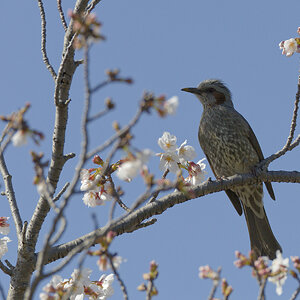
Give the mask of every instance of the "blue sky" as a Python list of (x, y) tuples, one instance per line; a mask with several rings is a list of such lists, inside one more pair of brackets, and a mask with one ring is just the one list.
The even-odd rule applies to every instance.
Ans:
[[(288, 135), (297, 85), (299, 62), (297, 54), (289, 58), (282, 56), (277, 44), (282, 40), (296, 36), (299, 5), (298, 1), (188, 1), (102, 0), (95, 11), (99, 19), (103, 23), (102, 32), (108, 39), (94, 46), (91, 51), (91, 68), (92, 84), (104, 80), (104, 71), (109, 68), (120, 68), (123, 75), (134, 78), (134, 85), (112, 84), (95, 95), (92, 107), (95, 112), (102, 109), (104, 98), (111, 96), (116, 103), (116, 110), (91, 126), (92, 146), (99, 144), (112, 134), (111, 123), (116, 119), (124, 126), (135, 113), (139, 99), (145, 90), (170, 96), (177, 95), (181, 102), (176, 116), (161, 120), (154, 114), (144, 116), (134, 131), (134, 145), (140, 148), (149, 148), (156, 152), (160, 151), (156, 141), (166, 130), (177, 136), (179, 144), (186, 139), (197, 151), (197, 160), (205, 157), (198, 143), (197, 133), (202, 107), (196, 97), (180, 91), (182, 87), (195, 86), (201, 81), (208, 78), (221, 78), (232, 91), (235, 107), (250, 122), (266, 157), (282, 148)], [(112, 249), (128, 260), (120, 267), (120, 273), (128, 288), (130, 299), (141, 299), (145, 297), (135, 289), (142, 281), (142, 274), (148, 270), (151, 259), (158, 261), (160, 274), (156, 284), (160, 294), (155, 299), (206, 299), (212, 283), (198, 279), (198, 266), (209, 264), (215, 269), (222, 265), (222, 274), (234, 288), (231, 299), (255, 299), (257, 295), (257, 285), (249, 269), (238, 270), (233, 265), (235, 249), (247, 253), (249, 249), (249, 238), (244, 218), (237, 215), (225, 193), (216, 194), (193, 200), (170, 209), (158, 217), (158, 222), (154, 225), (131, 234), (125, 234), (113, 242)], [(54, 117), (53, 92), (53, 80), (43, 64), (40, 49), (40, 18), (36, 1), (21, 1), (16, 6), (13, 2), (1, 1), (0, 8), (3, 13), (0, 21), (2, 41), (1, 53), (2, 61), (1, 114), (7, 114), (19, 108), (28, 101), (33, 105), (28, 114), (30, 126), (45, 132), (46, 139), (39, 148), (32, 143), (23, 148), (10, 148), (6, 156), (9, 169), (12, 175), (23, 220), (29, 220), (38, 197), (32, 184), (33, 168), (30, 161), (29, 150), (43, 151), (48, 159), (51, 154), (51, 133)], [(297, 184), (274, 183), (276, 203), (266, 194), (264, 200), (267, 213), (273, 230), (283, 248), (283, 256), (300, 255), (300, 241), (298, 236), (299, 204), (299, 188)], [(66, 214), (69, 219), (68, 227), (61, 242), (75, 238), (93, 229), (91, 213), (96, 213), (99, 224), (104, 225), (107, 220), (109, 205), (92, 209), (84, 206), (79, 195), (73, 197)], [(82, 67), (74, 77), (71, 92), (70, 118), (67, 130), (66, 152), (78, 152), (80, 143), (80, 119), (83, 101)], [(54, 1), (45, 1), (48, 34), (47, 39), (48, 55), (56, 71), (60, 61), (63, 39), (63, 32)], [(300, 170), (299, 149), (295, 149), (270, 165), (270, 170)], [(143, 190), (142, 180), (138, 178), (131, 184), (124, 183), (125, 195), (124, 201), (130, 205)], [(12, 227), (8, 254), (4, 257), (15, 263), (16, 236)], [(60, 186), (72, 178), (72, 171), (76, 163), (76, 159), (67, 163)], [(296, 282), (290, 277), (280, 298), (288, 299), (296, 287)], [(87, 259), (86, 266), (94, 269), (93, 275), (96, 280), (100, 275), (95, 266), (95, 259)], [(152, 158), (150, 168), (159, 178), (158, 158)], [(274, 286), (270, 284), (266, 288), (270, 299), (277, 299)], [(1, 215), (10, 216), (9, 208), (3, 196)], [(76, 259), (72, 265), (60, 273), (66, 279), (76, 265)], [(8, 280), (6, 274), (0, 274), (1, 285), (8, 289)], [(53, 216), (50, 214), (41, 234), (46, 233)], [(74, 1), (63, 1), (64, 11), (72, 7)], [(120, 299), (119, 287), (115, 284), (116, 293), (112, 299)], [(77, 58), (81, 57), (83, 52), (77, 52)], [(213, 176), (207, 165), (209, 176)]]

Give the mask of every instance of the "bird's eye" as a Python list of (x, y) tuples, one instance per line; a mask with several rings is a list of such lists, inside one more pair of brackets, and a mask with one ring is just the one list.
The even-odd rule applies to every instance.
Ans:
[(208, 88), (207, 87), (206, 92), (211, 93), (212, 93), (216, 90), (213, 88)]

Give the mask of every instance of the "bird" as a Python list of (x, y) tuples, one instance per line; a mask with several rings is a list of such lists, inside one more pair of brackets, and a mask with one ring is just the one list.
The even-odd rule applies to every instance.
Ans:
[[(231, 92), (221, 80), (215, 79), (209, 79), (201, 82), (196, 88), (183, 88), (182, 91), (188, 92), (197, 96), (203, 106), (203, 111), (198, 132), (198, 137), (200, 145), (214, 174), (218, 180), (232, 176), (236, 174), (253, 173), (257, 164), (264, 159), (260, 145), (252, 129), (247, 121), (239, 112), (235, 110), (232, 100)], [(281, 247), (274, 235), (270, 226), (263, 203), (263, 183), (255, 183), (232, 187), (225, 191), (239, 215), (244, 212), (249, 234), (251, 247), (256, 257), (263, 256), (267, 256), (271, 259), (275, 259), (277, 250), (282, 251)], [(271, 199), (275, 200), (274, 192), (270, 182), (264, 182)]]

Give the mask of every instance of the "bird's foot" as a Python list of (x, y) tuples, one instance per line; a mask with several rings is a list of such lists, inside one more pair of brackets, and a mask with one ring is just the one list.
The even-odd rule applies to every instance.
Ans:
[(229, 178), (225, 176), (216, 176), (216, 180), (219, 181), (227, 180)]

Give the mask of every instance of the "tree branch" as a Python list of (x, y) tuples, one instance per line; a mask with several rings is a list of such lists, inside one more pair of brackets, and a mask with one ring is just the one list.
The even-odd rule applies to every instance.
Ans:
[(270, 171), (268, 172), (263, 172), (257, 176), (250, 174), (235, 175), (220, 181), (207, 181), (196, 187), (190, 188), (189, 189), (188, 193), (174, 192), (142, 207), (111, 223), (90, 233), (80, 237), (70, 242), (54, 247), (49, 251), (49, 255), (47, 259), (47, 263), (51, 262), (64, 257), (73, 249), (83, 243), (93, 238), (105, 235), (107, 231), (114, 231), (118, 235), (129, 232), (143, 221), (156, 215), (160, 215), (169, 208), (192, 199), (202, 197), (206, 195), (226, 190), (238, 185), (251, 184), (259, 182), (295, 182), (300, 183), (300, 172), (276, 171)]
[(60, 16), (61, 21), (64, 29), (66, 33), (68, 27), (65, 19), (63, 10), (61, 4), (61, 0), (57, 0), (57, 6)]
[(288, 151), (290, 151), (297, 146), (300, 142), (300, 135), (298, 135), (298, 136), (292, 144), (296, 127), (296, 124), (299, 106), (300, 92), (300, 74), (298, 77), (298, 89), (296, 95), (294, 106), (293, 114), (291, 123), (290, 132), (288, 137), (286, 143), (283, 148), (276, 153), (268, 157), (259, 163), (259, 167), (267, 168), (271, 162), (272, 162), (276, 159), (282, 156)]
[(49, 61), (47, 54), (46, 47), (46, 18), (42, 0), (38, 0), (38, 5), (40, 10), (41, 22), (41, 51), (43, 56), (43, 60), (47, 68), (51, 74), (54, 80), (56, 79), (56, 73), (53, 68)]
[(5, 189), (5, 194), (8, 200), (15, 225), (19, 243), (21, 242), (22, 222), (18, 206), (15, 195), (14, 189), (12, 183), (12, 178), (7, 168), (4, 158), (3, 153), (0, 153), (0, 171), (2, 175), (4, 181)]

